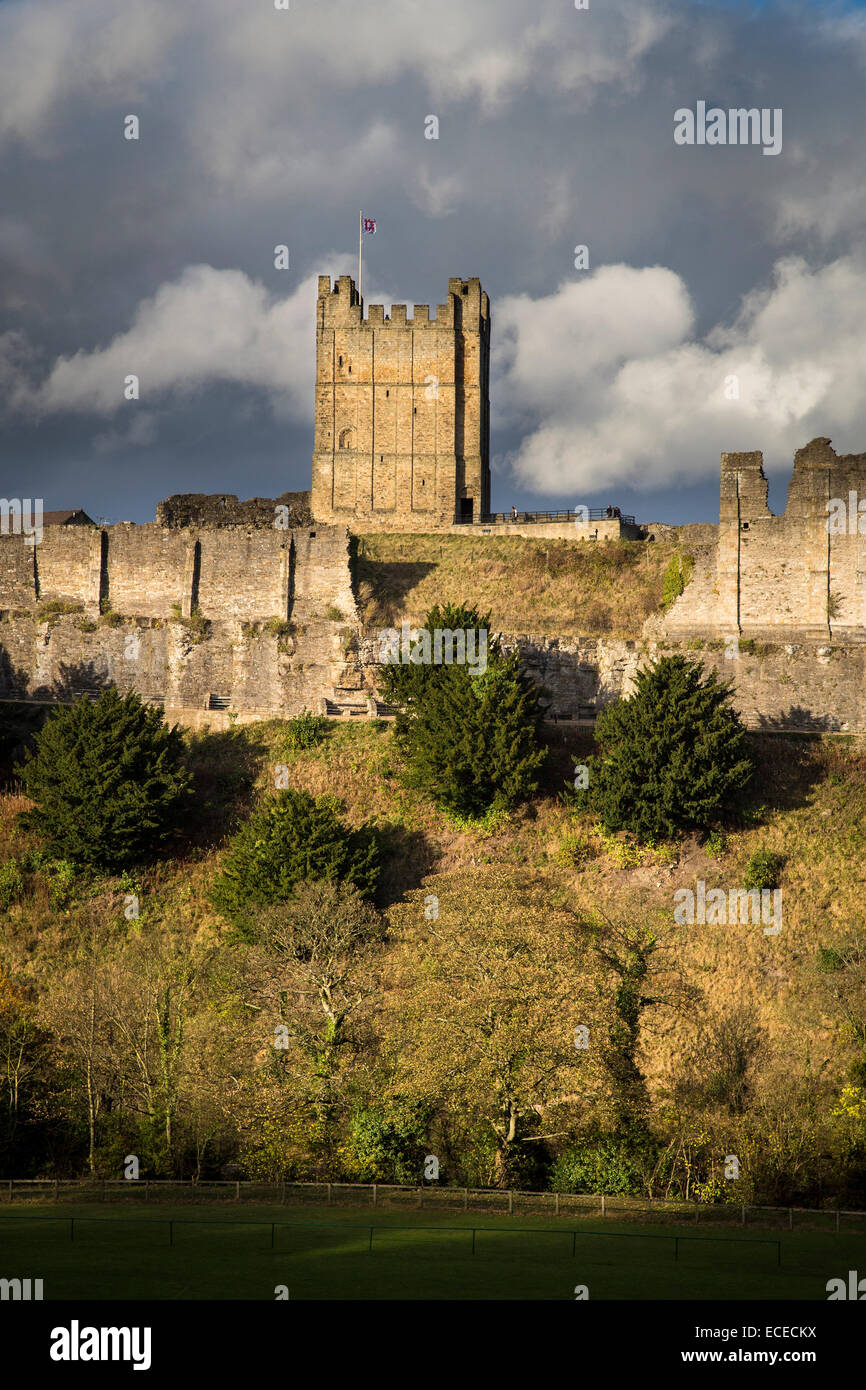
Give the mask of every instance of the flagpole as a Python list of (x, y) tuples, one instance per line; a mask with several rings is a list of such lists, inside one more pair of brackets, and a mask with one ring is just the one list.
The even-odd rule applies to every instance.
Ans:
[(358, 281), (358, 290), (359, 302), (361, 301), (362, 287), (362, 246), (363, 224), (363, 213), (361, 209), (359, 212), (359, 258)]

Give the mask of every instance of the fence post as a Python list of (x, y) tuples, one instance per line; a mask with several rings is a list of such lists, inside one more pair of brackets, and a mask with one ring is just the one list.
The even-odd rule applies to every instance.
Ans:
[(286, 1195), (286, 1184), (284, 1180), (281, 1185), (281, 1205), (285, 1205)]
[(329, 1181), (326, 1186), (327, 1186), (327, 1205), (331, 1205), (331, 1184)]
[(605, 1215), (605, 1195), (601, 1193), (601, 1214), (603, 1218)]
[(373, 1206), (376, 1207), (377, 1205), (377, 1184), (373, 1182), (372, 1186), (373, 1202)]
[(149, 1201), (149, 1178), (146, 1178), (145, 1183), (145, 1198), (146, 1202)]
[(105, 1180), (103, 1177), (100, 1181), (100, 1201), (105, 1201)]
[(464, 1210), (468, 1210), (468, 1188), (464, 1188)]
[(54, 1186), (54, 1198), (55, 1204), (58, 1200), (59, 1194), (59, 1184), (57, 1179), (55, 1177)]
[(836, 1233), (839, 1234), (840, 1228), (840, 1213), (838, 1209), (835, 1214), (836, 1216)]
[(793, 1230), (793, 1208), (789, 1208), (789, 1229)]
[(419, 1209), (423, 1207), (423, 1186), (419, 1184), (418, 1193), (418, 1205)]
[(9, 1183), (9, 1202), (12, 1203), (13, 1199), (13, 1186), (14, 1180), (10, 1178)]
[(239, 1202), (240, 1196), (240, 1182), (236, 1180), (236, 1195), (235, 1200)]
[(513, 1191), (509, 1189), (509, 1208), (508, 1206), (509, 1215), (513, 1215)]
[(558, 1190), (555, 1195), (555, 1215), (559, 1217), (560, 1211), (560, 1195)]
[(746, 1207), (744, 1203), (742, 1206), (741, 1225), (745, 1226), (746, 1222)]
[(699, 1206), (696, 1201), (694, 1211), (694, 1221), (696, 1225), (698, 1221)]

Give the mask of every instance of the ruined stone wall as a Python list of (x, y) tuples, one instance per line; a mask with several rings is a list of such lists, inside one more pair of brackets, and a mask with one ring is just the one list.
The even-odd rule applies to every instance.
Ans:
[(35, 616), (13, 615), (0, 619), (0, 696), (64, 701), (114, 684), (123, 694), (133, 688), (145, 698), (176, 710), (206, 711), (213, 695), (230, 710), (258, 717), (292, 717), (304, 708), (317, 709), (325, 698), (333, 700), (343, 661), (339, 623), (298, 624), (293, 635), (287, 636), (233, 622), (214, 622), (204, 635), (194, 632), (179, 621), (128, 619), (116, 626), (83, 627), (88, 620), (67, 615), (41, 621)]
[[(344, 646), (357, 621), (349, 564), (349, 540), (345, 528), (321, 526), (290, 531), (230, 527), (196, 531), (126, 523), (108, 528), (47, 528), (34, 554), (21, 535), (0, 536), (0, 695), (62, 700), (112, 683), (174, 708), (206, 709), (212, 698), (251, 715), (290, 717), (304, 708), (319, 708), (325, 700), (339, 703), (346, 665)], [(77, 611), (57, 614), (50, 604), (59, 600)]]
[(90, 617), (109, 607), (121, 615), (160, 618), (189, 617), (197, 608), (206, 619), (247, 622), (294, 616), (320, 617), (327, 606), (338, 608), (346, 621), (354, 618), (354, 600), (350, 584), (348, 536), (345, 528), (322, 526), (291, 530), (238, 527), (176, 530), (154, 524), (121, 523), (110, 527), (45, 527), (42, 541), (33, 548), (22, 535), (0, 535), (0, 610), (34, 609), (50, 600), (82, 605)]
[[(866, 498), (866, 454), (837, 456), (826, 438), (816, 439), (796, 453), (785, 513), (774, 517), (767, 504), (767, 485), (760, 453), (722, 454), (720, 521), (716, 548), (701, 550), (692, 581), (665, 618), (662, 629), (670, 635), (738, 635), (768, 640), (804, 640), (855, 643), (866, 641), (866, 534), (859, 534), (858, 498)], [(833, 498), (846, 503), (853, 497), (852, 524), (839, 535), (828, 526), (828, 512)]]
[[(681, 654), (734, 683), (733, 702), (748, 727), (755, 729), (800, 729), (817, 731), (866, 732), (866, 645), (756, 644), (757, 650), (742, 649), (736, 658), (727, 658), (723, 640), (703, 644), (645, 641), (614, 641), (602, 638), (553, 638), (541, 635), (502, 634), (503, 647), (520, 651), (522, 667), (542, 689), (548, 717), (560, 719), (593, 719), (604, 706), (633, 692), (635, 674), (642, 665), (664, 654)], [(373, 689), (377, 683), (376, 644), (369, 638), (361, 643), (360, 654), (366, 685)]]
[(157, 524), (177, 529), (220, 527), (242, 525), (266, 529), (273, 528), (277, 507), (285, 507), (287, 511), (287, 524), (289, 528), (306, 526), (312, 523), (309, 491), (286, 492), (275, 498), (253, 498), (240, 502), (235, 494), (175, 494), (158, 504), (156, 514)]
[(371, 305), (366, 318), (352, 277), (340, 276), (332, 289), (330, 276), (320, 276), (318, 289), (314, 451), (311, 505), (316, 520), (350, 522), (356, 530), (425, 530), (450, 526), (461, 513), (461, 500), (471, 500), (473, 519), (489, 511), (489, 303), (478, 279), (450, 278), (447, 300), (430, 316), (429, 305), (414, 305), (414, 317), (407, 318), (407, 305), (393, 305), (387, 318), (382, 305)]

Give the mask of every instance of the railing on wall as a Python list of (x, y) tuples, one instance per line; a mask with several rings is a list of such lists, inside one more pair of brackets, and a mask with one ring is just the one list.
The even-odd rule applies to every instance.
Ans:
[(474, 524), (529, 523), (551, 521), (580, 522), (584, 520), (618, 520), (631, 525), (636, 524), (634, 515), (613, 514), (606, 508), (588, 508), (586, 518), (582, 510), (579, 516), (572, 510), (544, 511), (518, 511), (514, 514), (507, 512), (481, 515), (477, 523), (472, 518), (464, 517), (457, 518), (456, 524), (470, 525)]

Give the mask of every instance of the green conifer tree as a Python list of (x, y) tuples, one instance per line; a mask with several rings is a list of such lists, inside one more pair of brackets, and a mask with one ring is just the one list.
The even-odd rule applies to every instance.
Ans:
[(298, 884), (307, 880), (333, 879), (354, 885), (365, 898), (373, 895), (379, 872), (379, 845), (372, 827), (367, 825), (353, 831), (341, 822), (331, 797), (314, 797), (306, 791), (291, 789), (279, 792), (253, 813), (231, 842), (220, 874), (211, 891), (211, 902), (251, 940), (255, 935), (254, 921), (257, 909), (289, 900)]
[(643, 839), (667, 838), (688, 829), (706, 828), (737, 807), (754, 771), (745, 728), (730, 701), (731, 685), (681, 656), (668, 656), (637, 672), (634, 694), (604, 709), (597, 722), (595, 733), (599, 754), (589, 759), (589, 784), (583, 795), (585, 802), (599, 813), (606, 830), (625, 829)]
[(144, 704), (134, 691), (123, 697), (111, 686), (94, 703), (83, 697), (70, 706), (59, 708), (47, 719), (19, 771), (24, 787), (35, 804), (22, 818), (25, 825), (45, 837), (50, 853), (80, 866), (113, 871), (143, 861), (158, 851), (176, 831), (191, 796), (191, 780), (185, 765), (185, 748), (180, 730), (166, 726), (160, 708)]

